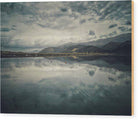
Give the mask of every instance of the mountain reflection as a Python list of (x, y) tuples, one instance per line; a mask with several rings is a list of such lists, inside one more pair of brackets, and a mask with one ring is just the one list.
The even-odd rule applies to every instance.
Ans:
[[(111, 114), (118, 115), (116, 114), (127, 115), (131, 115), (131, 76), (129, 68), (130, 67), (129, 64), (123, 64), (119, 62), (114, 64), (110, 64), (101, 59), (88, 61), (90, 60), (81, 58), (74, 59), (72, 58), (13, 58), (9, 59), (4, 57), (2, 60), (2, 75), (1, 73), (2, 81), (2, 112), (23, 113), (46, 113), (77, 114)], [(122, 67), (128, 68), (129, 69), (117, 69)]]

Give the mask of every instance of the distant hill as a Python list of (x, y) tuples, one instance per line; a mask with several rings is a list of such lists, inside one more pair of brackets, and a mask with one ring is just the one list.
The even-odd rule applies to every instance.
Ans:
[(112, 52), (119, 53), (117, 54), (122, 54), (127, 55), (125, 54), (130, 55), (131, 55), (131, 41), (126, 41), (122, 43), (118, 46), (118, 47), (112, 50)]
[(46, 48), (40, 51), (39, 53), (74, 53), (79, 52), (83, 53), (86, 52), (84, 53), (89, 52), (103, 52), (107, 51), (101, 48), (95, 47), (97, 46), (91, 46), (93, 45), (89, 46), (77, 45), (72, 45), (74, 46), (62, 47), (52, 47)]
[(120, 42), (131, 41), (131, 33), (126, 33), (128, 34), (123, 34), (113, 37), (104, 39), (100, 39), (98, 40), (85, 43), (82, 44), (84, 45), (91, 45), (99, 47), (101, 47), (111, 42)]
[(82, 48), (75, 51), (78, 52), (89, 52), (87, 53), (92, 52), (98, 52), (103, 53), (101, 52), (105, 52), (107, 51), (101, 48), (99, 48), (95, 46), (90, 45), (92, 46), (85, 46)]
[(110, 42), (105, 45), (101, 47), (104, 49), (107, 50), (112, 50), (117, 48), (122, 42)]
[(128, 55), (131, 51), (131, 35), (130, 33), (128, 34), (123, 34), (115, 37), (104, 39), (102, 39), (95, 41), (85, 43), (75, 44), (71, 43), (63, 45), (56, 47), (49, 47), (44, 49), (39, 52), (40, 53), (71, 53), (82, 52), (84, 53), (89, 52), (87, 53), (91, 52), (108, 53), (108, 52), (112, 53), (110, 52), (123, 54), (128, 53)]

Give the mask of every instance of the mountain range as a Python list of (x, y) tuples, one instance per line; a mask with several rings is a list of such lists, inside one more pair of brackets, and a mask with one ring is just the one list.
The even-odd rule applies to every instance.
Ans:
[(131, 53), (131, 34), (129, 33), (125, 34), (122, 34), (115, 37), (104, 39), (102, 39), (95, 41), (88, 42), (76, 44), (75, 42), (75, 44), (71, 43), (63, 45), (56, 47), (50, 47), (42, 49), (39, 53), (75, 53), (79, 52), (88, 53), (92, 52), (107, 53), (113, 53), (122, 54), (126, 54), (130, 55)]

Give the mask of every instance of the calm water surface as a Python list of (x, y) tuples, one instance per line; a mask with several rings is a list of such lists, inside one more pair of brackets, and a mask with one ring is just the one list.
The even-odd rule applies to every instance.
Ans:
[(102, 58), (93, 59), (92, 57), (70, 58), (57, 58), (1, 58), (1, 76), (2, 98), (1, 96), (2, 104), (2, 113), (29, 113), (58, 114), (90, 114), (94, 115), (98, 114), (103, 115), (103, 114), (108, 115), (131, 115), (131, 78), (130, 61), (127, 62), (124, 58)]

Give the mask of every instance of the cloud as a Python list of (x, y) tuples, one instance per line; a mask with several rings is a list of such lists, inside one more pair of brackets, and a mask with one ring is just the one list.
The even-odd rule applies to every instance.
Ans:
[(9, 32), (13, 30), (16, 30), (16, 28), (14, 27), (9, 28), (3, 27), (0, 29), (1, 32)]
[(131, 25), (131, 23), (132, 22), (128, 21), (124, 24), (127, 25)]
[(120, 30), (122, 31), (120, 32), (126, 32), (131, 31), (131, 28), (125, 27), (126, 26), (122, 26), (117, 28)]
[(3, 32), (9, 32), (11, 30), (8, 28), (1, 28), (0, 30)]
[(109, 26), (109, 28), (113, 28), (117, 26), (117, 24), (113, 24)]
[(85, 18), (84, 20), (83, 18), (81, 21), (80, 19), (80, 24), (82, 24), (86, 22)]
[(49, 26), (47, 25), (43, 25), (38, 23), (39, 26), (43, 28), (45, 28)]
[(107, 36), (112, 37), (114, 35), (118, 34), (116, 33), (118, 32), (114, 31), (108, 34), (110, 35)]
[(95, 32), (91, 30), (89, 32), (90, 37), (91, 36), (95, 35)]
[(35, 3), (31, 2), (27, 3), (1, 3), (1, 31), (3, 37), (2, 38), (2, 47), (6, 49), (9, 48), (17, 48), (15, 47), (27, 48), (30, 50), (29, 48), (42, 48), (52, 46), (57, 46), (68, 43), (68, 42), (77, 43), (90, 41), (99, 39), (99, 38), (103, 37), (105, 38), (110, 37), (128, 32), (131, 32), (131, 1), (103, 1), (105, 2), (97, 1), (80, 1), (78, 2), (39, 2)]
[(31, 14), (35, 14), (36, 13), (36, 9), (32, 7), (31, 8), (30, 10), (29, 7), (26, 6), (26, 3), (2, 3), (1, 7), (1, 11), (6, 13), (10, 15), (12, 14), (16, 14), (16, 13), (24, 15)]
[(62, 13), (63, 12), (67, 12), (67, 9), (65, 8), (61, 8)]

